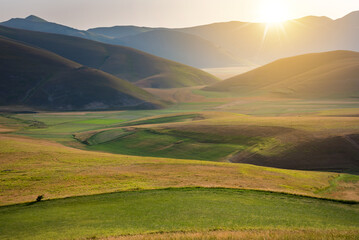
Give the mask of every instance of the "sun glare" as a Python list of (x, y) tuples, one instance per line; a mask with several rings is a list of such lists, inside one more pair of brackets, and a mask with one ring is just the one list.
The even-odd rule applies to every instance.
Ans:
[(279, 23), (288, 20), (289, 16), (288, 15), (288, 9), (286, 5), (285, 1), (277, 0), (264, 0), (262, 4), (261, 5), (259, 16), (260, 22), (271, 23)]

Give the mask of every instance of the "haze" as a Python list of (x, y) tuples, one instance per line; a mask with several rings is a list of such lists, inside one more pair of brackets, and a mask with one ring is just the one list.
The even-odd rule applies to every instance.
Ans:
[[(169, 27), (179, 27), (192, 26), (216, 22), (233, 21), (249, 21), (254, 22), (263, 20), (261, 15), (263, 10), (261, 6), (266, 5), (270, 2), (278, 2), (278, 0), (179, 0), (69, 0), (56, 1), (42, 0), (0, 0), (0, 7), (2, 11), (0, 21), (4, 21), (10, 18), (17, 17), (25, 17), (31, 14), (34, 14), (50, 21), (59, 23), (77, 28), (84, 29), (101, 26), (126, 25), (131, 25)], [(287, 11), (286, 16), (289, 18), (297, 18), (309, 15), (326, 16), (334, 19), (339, 18), (352, 11), (359, 9), (359, 1), (355, 0), (280, 0), (286, 7)]]

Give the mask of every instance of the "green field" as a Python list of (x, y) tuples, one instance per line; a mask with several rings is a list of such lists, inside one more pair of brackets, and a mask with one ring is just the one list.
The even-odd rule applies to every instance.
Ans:
[[(89, 238), (155, 232), (191, 231), (206, 231), (215, 229), (228, 230), (253, 229), (315, 229), (348, 230), (359, 229), (359, 210), (358, 205), (275, 193), (239, 190), (219, 189), (184, 188), (116, 193), (54, 200), (31, 204), (23, 204), (0, 207), (0, 220), (2, 224), (0, 235), (1, 239), (60, 239)], [(359, 237), (358, 232), (354, 236)]]
[[(353, 103), (318, 103), (311, 109), (308, 103), (283, 102), (283, 105), (263, 102), (239, 102), (228, 106), (223, 96), (209, 93), (205, 102), (180, 103), (167, 109), (132, 111), (2, 114), (0, 120), (0, 239), (100, 239), (104, 237), (112, 239), (315, 239), (320, 236), (324, 239), (357, 239), (359, 235), (359, 193), (358, 160), (359, 152), (355, 146), (359, 139), (359, 127), (358, 108), (353, 107)], [(32, 203), (38, 195), (44, 195), (45, 201)], [(243, 114), (252, 108), (253, 114)]]

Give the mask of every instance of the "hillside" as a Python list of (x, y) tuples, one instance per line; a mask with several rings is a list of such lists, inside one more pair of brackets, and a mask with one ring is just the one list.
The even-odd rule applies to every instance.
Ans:
[(226, 67), (243, 65), (240, 61), (231, 56), (230, 53), (216, 46), (211, 42), (194, 35), (166, 29), (159, 29), (157, 30), (149, 31), (139, 34), (129, 36), (118, 39), (114, 43), (134, 48), (168, 59), (200, 68), (209, 67)]
[(347, 51), (334, 51), (330, 52), (301, 55), (289, 58), (282, 59), (251, 71), (223, 81), (205, 88), (208, 91), (228, 91), (242, 94), (261, 95), (271, 95), (300, 98), (342, 98), (359, 97), (359, 53)]
[(0, 37), (0, 105), (4, 106), (15, 105), (19, 105), (26, 106), (37, 109), (58, 110), (76, 110), (138, 108), (155, 108), (159, 106), (156, 99), (151, 95), (143, 90), (127, 82), (116, 77), (101, 71), (81, 66), (81, 65), (44, 50), (28, 46), (6, 38)]
[(169, 88), (206, 85), (218, 81), (216, 77), (195, 68), (154, 56), (131, 48), (106, 44), (80, 38), (62, 35), (22, 30), (4, 27), (0, 27), (0, 36), (3, 36), (51, 51), (61, 56), (92, 68), (96, 68), (143, 87), (160, 88)]

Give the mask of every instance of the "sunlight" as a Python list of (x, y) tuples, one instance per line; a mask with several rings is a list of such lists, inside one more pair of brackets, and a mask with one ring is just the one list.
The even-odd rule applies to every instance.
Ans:
[(282, 22), (288, 20), (289, 16), (289, 13), (288, 8), (284, 1), (278, 0), (264, 0), (260, 7), (259, 15), (259, 19), (261, 23), (262, 22), (273, 24)]

